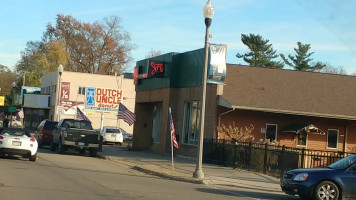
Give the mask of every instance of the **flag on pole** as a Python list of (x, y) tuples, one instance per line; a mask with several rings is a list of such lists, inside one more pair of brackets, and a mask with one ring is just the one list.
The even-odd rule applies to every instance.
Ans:
[(173, 143), (174, 147), (178, 149), (179, 148), (178, 143), (176, 139), (175, 132), (174, 123), (173, 125), (173, 120), (171, 112), (171, 108), (169, 108), (169, 112), (170, 128), (171, 136)]
[(125, 107), (121, 102), (119, 105), (119, 107), (117, 117), (120, 119), (125, 119), (123, 120), (131, 126), (136, 120), (136, 115)]
[(77, 109), (76, 118), (81, 120), (85, 120), (91, 122), (88, 117), (86, 117), (84, 113), (77, 107)]
[(24, 118), (24, 113), (22, 109), (16, 113), (16, 120), (19, 121), (19, 120)]

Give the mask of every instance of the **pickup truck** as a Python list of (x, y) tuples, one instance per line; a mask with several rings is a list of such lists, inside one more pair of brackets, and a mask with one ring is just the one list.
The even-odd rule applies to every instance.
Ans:
[(51, 151), (59, 150), (59, 153), (63, 154), (68, 148), (72, 148), (79, 151), (80, 154), (84, 154), (87, 149), (91, 155), (89, 156), (95, 157), (97, 156), (97, 152), (101, 151), (102, 145), (102, 136), (100, 136), (100, 133), (92, 128), (91, 122), (83, 120), (67, 119), (61, 119), (53, 131), (53, 135), (50, 147)]

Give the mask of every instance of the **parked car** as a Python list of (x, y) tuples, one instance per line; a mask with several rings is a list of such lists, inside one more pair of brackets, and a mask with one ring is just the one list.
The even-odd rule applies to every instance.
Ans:
[(133, 134), (129, 133), (128, 133), (125, 131), (121, 129), (122, 130), (123, 138), (124, 141), (131, 140), (133, 139)]
[(37, 155), (38, 144), (36, 139), (33, 137), (26, 131), (22, 129), (18, 128), (3, 128), (0, 133), (0, 155), (6, 155), (8, 156), (19, 155), (26, 158), (29, 158), (30, 161), (36, 161)]
[(50, 147), (50, 151), (55, 151), (58, 147), (59, 153), (63, 154), (68, 148), (72, 148), (79, 151), (80, 154), (84, 154), (87, 149), (92, 157), (96, 157), (98, 151), (101, 151), (102, 143), (102, 138), (97, 130), (93, 130), (93, 129), (90, 121), (83, 120), (67, 119), (61, 119), (53, 131), (53, 135)]
[(282, 191), (288, 194), (294, 195), (298, 195), (304, 199), (329, 200), (336, 200), (352, 198), (356, 198), (356, 154), (344, 158), (330, 165), (326, 168), (319, 168), (297, 169), (291, 170), (286, 172), (281, 179), (280, 184)]
[(52, 121), (46, 119), (41, 122), (35, 132), (35, 138), (37, 139), (39, 146), (40, 147), (51, 144), (52, 136), (53, 131), (58, 122)]
[(113, 143), (117, 144), (122, 145), (123, 141), (123, 131), (119, 128), (114, 127), (110, 127), (104, 126), (102, 131), (101, 134), (103, 138), (103, 142), (107, 144), (108, 143)]

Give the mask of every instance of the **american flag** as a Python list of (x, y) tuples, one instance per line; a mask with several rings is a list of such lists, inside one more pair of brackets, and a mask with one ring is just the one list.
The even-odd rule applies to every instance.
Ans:
[(178, 143), (176, 139), (175, 132), (174, 123), (173, 125), (173, 120), (171, 112), (171, 108), (169, 108), (169, 115), (170, 125), (171, 139), (172, 137), (174, 147), (178, 149), (179, 148)]
[(136, 120), (136, 115), (125, 107), (121, 102), (119, 105), (119, 107), (117, 117), (120, 119), (125, 119), (123, 120), (131, 126)]
[(22, 109), (16, 113), (16, 120), (18, 120), (19, 122), (19, 120), (24, 118), (24, 113)]
[(77, 107), (77, 109), (76, 118), (81, 120), (85, 120), (91, 122), (88, 117), (86, 117), (84, 113)]

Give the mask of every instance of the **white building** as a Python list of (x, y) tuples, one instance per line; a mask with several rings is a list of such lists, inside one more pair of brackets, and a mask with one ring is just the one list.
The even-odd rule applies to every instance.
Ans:
[[(102, 116), (103, 116), (103, 126), (113, 126), (122, 128), (129, 133), (133, 133), (133, 126), (130, 126), (121, 119), (117, 119), (117, 114), (119, 103), (121, 103), (126, 106), (129, 111), (134, 112), (135, 104), (135, 86), (132, 78), (126, 78), (122, 75), (104, 75), (72, 72), (64, 71), (60, 77), (58, 70), (41, 77), (41, 94), (46, 94), (50, 95), (50, 101), (49, 106), (48, 119), (57, 121), (64, 118), (75, 118), (77, 111), (77, 107), (89, 118), (92, 123), (94, 129), (100, 128)], [(91, 88), (95, 92), (94, 96), (90, 96), (86, 91), (90, 92)], [(85, 99), (87, 93), (89, 98)], [(88, 104), (93, 103), (92, 106)]]

